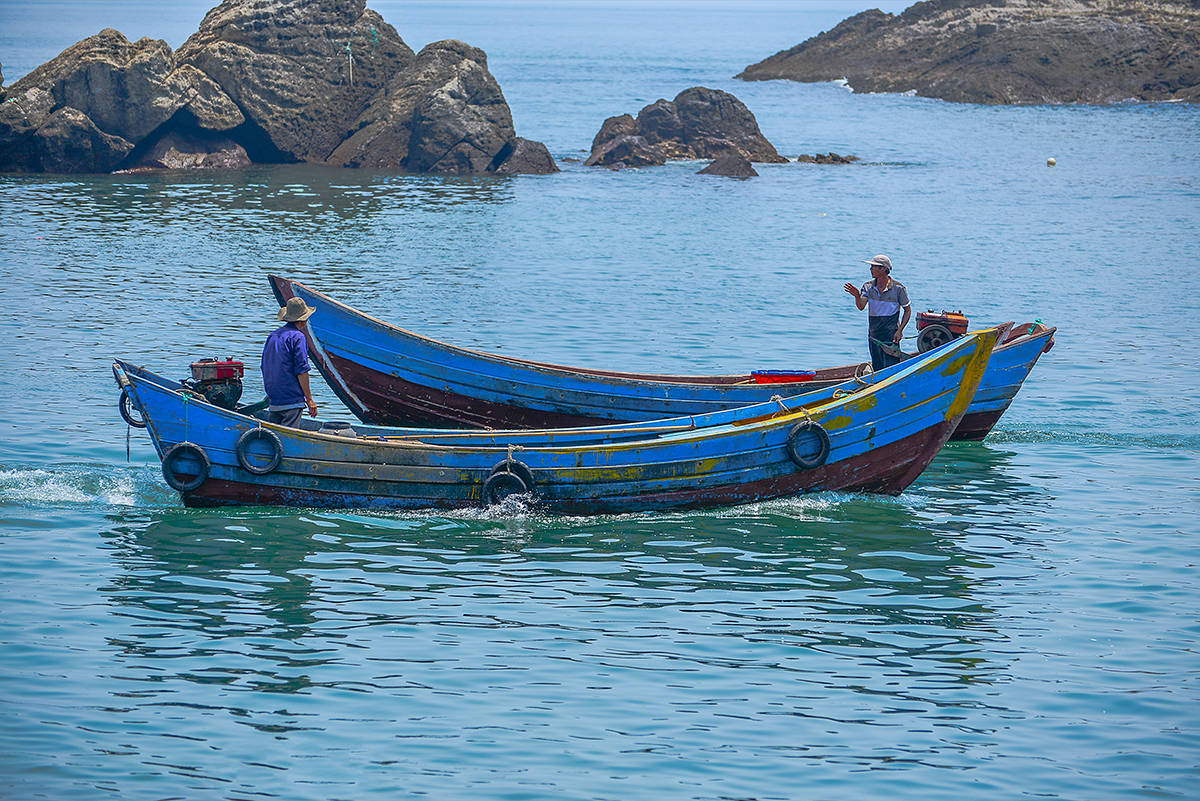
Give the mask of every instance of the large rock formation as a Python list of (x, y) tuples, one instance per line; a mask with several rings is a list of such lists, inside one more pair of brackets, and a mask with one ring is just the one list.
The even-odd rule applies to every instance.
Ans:
[(392, 27), (360, 0), (227, 0), (207, 14), (199, 29), (174, 54), (164, 41), (143, 39), (133, 44), (112, 28), (74, 45), (9, 88), (0, 109), (0, 170), (96, 172), (116, 168), (237, 166), (250, 161), (268, 163), (299, 162), (398, 169), (427, 173), (476, 174), (558, 171), (544, 146), (516, 136), (509, 108), (481, 50), (456, 41), (436, 42), (415, 55)]
[(635, 119), (628, 114), (607, 118), (593, 141), (591, 154), (585, 163), (590, 166), (640, 166), (663, 163), (668, 159), (713, 159), (728, 152), (737, 152), (751, 162), (781, 163), (786, 161), (762, 134), (754, 116), (740, 100), (727, 92), (694, 86), (682, 92), (672, 101), (661, 99), (643, 108)]
[(916, 3), (897, 17), (874, 9), (853, 16), (830, 30), (746, 68), (738, 77), (747, 80), (789, 79), (800, 81), (829, 81), (845, 78), (854, 90), (869, 92), (915, 92), (920, 95), (954, 101), (996, 104), (1043, 103), (1100, 103), (1132, 100), (1200, 99), (1200, 3), (1195, 0), (930, 0)]

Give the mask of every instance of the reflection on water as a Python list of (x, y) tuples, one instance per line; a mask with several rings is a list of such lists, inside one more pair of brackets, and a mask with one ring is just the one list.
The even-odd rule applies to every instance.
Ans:
[(963, 533), (994, 530), (1004, 538), (1019, 541), (1029, 535), (1011, 517), (1019, 509), (1025, 517), (1052, 506), (1055, 499), (1039, 476), (1029, 474), (1014, 452), (989, 442), (985, 444), (953, 443), (945, 446), (914, 487), (914, 492), (922, 498), (922, 511), (927, 519)]
[[(981, 656), (997, 634), (986, 625), (990, 612), (971, 597), (973, 560), (901, 503), (851, 497), (820, 497), (708, 515), (668, 515), (568, 520), (531, 516), (515, 520), (368, 515), (161, 512), (144, 519), (121, 519), (106, 535), (121, 571), (104, 591), (132, 623), (113, 641), (130, 671), (153, 669), (154, 681), (218, 681), (244, 688), (297, 693), (321, 683), (313, 671), (330, 664), (353, 665), (351, 683), (384, 686), (399, 675), (387, 667), (387, 681), (363, 655), (375, 652), (401, 629), (424, 641), (447, 629), (483, 648), (499, 641), (572, 663), (580, 669), (687, 671), (703, 665), (719, 669), (799, 665), (807, 653), (890, 666), (889, 672), (939, 675), (939, 684), (988, 681), (998, 667)], [(444, 662), (471, 671), (473, 664), (453, 656)], [(222, 654), (240, 654), (229, 667), (221, 667)], [(725, 642), (718, 648), (703, 645), (711, 637)], [(731, 650), (729, 637), (744, 642)]]
[(341, 233), (365, 232), (386, 221), (387, 216), (407, 212), (458, 212), (471, 206), (509, 202), (513, 196), (512, 177), (430, 177), (290, 165), (206, 173), (184, 171), (149, 174), (95, 176), (86, 181), (67, 178), (8, 176), (4, 179), (6, 195), (28, 215), (27, 225), (55, 227), (63, 215), (89, 223), (106, 236), (147, 232), (151, 229), (181, 233), (200, 222), (214, 234), (247, 235), (246, 224), (254, 224), (253, 234), (279, 230), (307, 236), (328, 234), (331, 226)]

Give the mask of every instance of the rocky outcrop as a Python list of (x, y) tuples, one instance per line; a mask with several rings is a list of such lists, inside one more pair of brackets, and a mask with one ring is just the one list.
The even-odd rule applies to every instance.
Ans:
[(397, 75), (411, 67), (416, 57), (397, 32), (361, 0), (326, 0), (317, 3), (300, 0), (228, 0), (207, 13), (197, 32), (187, 39), (176, 54), (180, 63), (194, 65), (222, 88), (277, 151), (279, 160), (321, 163), (339, 145), (364, 106)]
[(134, 144), (152, 133), (188, 102), (187, 77), (174, 74), (174, 58), (165, 42), (145, 38), (133, 44), (114, 29), (107, 29), (82, 41), (30, 73), (8, 89), (4, 103), (0, 105), (0, 169), (63, 172), (106, 171), (134, 149)]
[(432, 63), (432, 78), (419, 85), (416, 105), (412, 114), (408, 164), (414, 171), (448, 173), (480, 173), (486, 171), (503, 148), (515, 139), (511, 114), (497, 83), (486, 68), (486, 57), (482, 51), (459, 42), (438, 42), (424, 49), (421, 56)]
[(754, 116), (744, 104), (728, 92), (700, 87), (683, 90), (673, 101), (661, 99), (643, 108), (635, 119), (628, 114), (607, 118), (593, 141), (591, 155), (584, 164), (606, 166), (621, 162), (628, 166), (643, 166), (671, 159), (713, 159), (729, 152), (735, 152), (752, 162), (782, 163), (786, 161), (762, 134)]
[[(81, 172), (144, 167), (232, 167), (249, 161), (270, 163), (299, 162), (456, 174), (509, 174), (558, 170), (544, 146), (516, 136), (509, 108), (481, 50), (457, 41), (436, 42), (415, 55), (394, 29), (360, 0), (228, 0), (209, 12), (198, 30), (174, 53), (163, 41), (147, 39), (132, 43), (112, 28), (81, 41), (17, 82), (0, 108), (0, 170), (36, 171), (66, 168)], [(60, 110), (51, 130), (37, 132)], [(85, 140), (92, 145), (90, 161), (81, 149)]]
[(584, 162), (584, 166), (601, 166), (617, 169), (651, 166), (660, 166), (666, 163), (667, 157), (663, 150), (649, 143), (644, 136), (623, 134), (609, 141), (601, 143)]
[(520, 174), (551, 174), (559, 171), (547, 147), (542, 143), (517, 137), (513, 142), (506, 146), (507, 150), (497, 154), (495, 166), (490, 168), (490, 172), (503, 175)]
[(603, 123), (600, 130), (594, 138), (591, 147), (591, 152), (594, 153), (604, 145), (622, 136), (638, 136), (638, 124), (630, 114), (623, 114), (606, 119)]
[(184, 169), (234, 169), (248, 167), (252, 163), (244, 148), (226, 136), (204, 132), (188, 133), (170, 131), (158, 139), (143, 152), (138, 154), (130, 170), (163, 169), (177, 170)]
[(833, 152), (825, 154), (805, 155), (798, 156), (796, 161), (800, 163), (807, 163), (827, 165), (828, 164), (850, 164), (860, 160), (859, 156), (849, 155), (843, 156)]
[(44, 171), (57, 173), (102, 172), (113, 169), (133, 148), (133, 144), (124, 139), (99, 130), (89, 117), (79, 110), (64, 106), (50, 114), (34, 133), (35, 146)]
[(720, 156), (707, 166), (698, 172), (698, 174), (743, 178), (756, 177), (758, 173), (747, 159), (739, 153), (731, 152)]
[(896, 17), (874, 9), (853, 16), (830, 30), (746, 68), (737, 78), (748, 80), (790, 79), (800, 81), (846, 80), (856, 92), (906, 92), (953, 101), (994, 104), (1064, 103), (1104, 103), (1128, 100), (1200, 100), (1200, 2), (1187, 0), (930, 0), (915, 4)]

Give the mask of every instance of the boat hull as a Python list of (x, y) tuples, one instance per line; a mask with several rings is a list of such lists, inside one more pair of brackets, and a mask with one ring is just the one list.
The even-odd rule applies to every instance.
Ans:
[[(573, 368), (470, 351), (425, 338), (375, 319), (298, 283), (272, 275), (271, 284), (281, 303), (296, 295), (319, 310), (309, 321), (308, 332), (313, 360), (337, 395), (361, 420), (380, 425), (413, 425), (488, 428), (541, 428), (587, 426), (606, 423), (644, 421), (738, 407), (835, 385), (863, 371), (865, 364), (819, 370), (814, 381), (755, 385), (749, 375), (711, 376), (668, 376)], [(1040, 354), (1052, 341), (1054, 330), (1038, 324), (1035, 331), (1013, 336), (992, 357), (1002, 367), (984, 379), (989, 402), (967, 410), (968, 428), (951, 434), (951, 439), (978, 439), (984, 437), (1013, 399)]]
[[(144, 417), (168, 479), (188, 505), (248, 504), (405, 509), (478, 506), (498, 499), (487, 490), (499, 472), (528, 475), (527, 492), (538, 506), (552, 512), (584, 514), (691, 508), (758, 501), (822, 489), (900, 493), (925, 469), (967, 409), (987, 365), (997, 334), (993, 329), (947, 345), (853, 394), (833, 393), (809, 406), (791, 407), (780, 401), (692, 418), (572, 430), (518, 431), (374, 430), (363, 436), (345, 436), (277, 426), (188, 397), (177, 385), (157, 380), (154, 374), (117, 363), (113, 372)], [(268, 447), (266, 469), (247, 443)]]
[[(708, 488), (641, 493), (636, 499), (559, 499), (550, 504), (540, 503), (558, 514), (582, 515), (662, 510), (682, 510), (733, 505), (827, 490), (844, 490), (898, 496), (915, 481), (947, 441), (952, 425), (950, 421), (943, 421), (874, 451), (806, 472)], [(438, 509), (470, 508), (480, 505), (479, 499), (472, 497), (444, 498), (418, 502), (403, 497), (276, 486), (232, 480), (209, 479), (199, 490), (181, 494), (184, 505), (195, 508), (258, 505), (325, 508), (395, 510), (423, 508)]]

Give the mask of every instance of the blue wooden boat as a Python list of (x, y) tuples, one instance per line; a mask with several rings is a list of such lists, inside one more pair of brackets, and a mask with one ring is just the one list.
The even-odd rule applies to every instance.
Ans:
[(339, 434), (278, 426), (191, 396), (185, 387), (118, 360), (113, 373), (131, 405), (140, 412), (162, 462), (164, 476), (188, 505), (257, 504), (332, 507), (442, 508), (494, 504), (513, 494), (529, 495), (540, 507), (556, 512), (585, 514), (732, 504), (819, 490), (852, 490), (899, 494), (926, 468), (967, 409), (985, 371), (999, 332), (992, 329), (963, 337), (881, 375), (857, 391), (830, 389), (801, 403), (782, 400), (698, 417), (579, 429), (498, 431), (372, 428)]
[[(524, 360), (455, 347), (388, 324), (298, 282), (272, 275), (269, 280), (280, 304), (297, 295), (319, 311), (308, 321), (310, 352), (317, 367), (343, 403), (363, 421), (384, 425), (528, 428), (574, 427), (619, 422), (647, 421), (738, 407), (834, 385), (869, 372), (869, 363), (818, 370), (805, 382), (759, 384), (751, 374), (714, 376), (641, 374), (574, 367)], [(1017, 326), (994, 354), (980, 404), (969, 409), (952, 439), (983, 439), (1005, 411), (1040, 355), (1052, 345), (1054, 330), (1040, 324)]]

